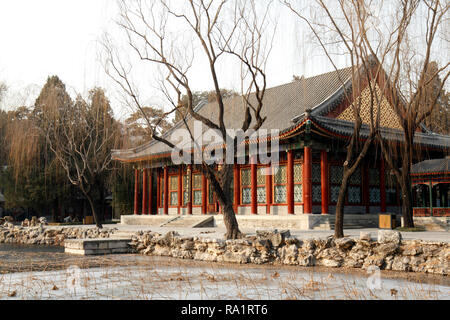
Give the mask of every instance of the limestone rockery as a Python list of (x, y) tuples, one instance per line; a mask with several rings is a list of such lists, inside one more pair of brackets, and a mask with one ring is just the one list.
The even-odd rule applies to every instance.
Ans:
[[(177, 258), (216, 262), (294, 265), (307, 267), (316, 266), (358, 268), (366, 269), (370, 266), (377, 266), (379, 269), (431, 273), (449, 275), (450, 249), (449, 243), (439, 242), (407, 241), (401, 239), (401, 233), (394, 231), (379, 231), (377, 240), (371, 239), (370, 234), (362, 233), (359, 239), (348, 238), (336, 239), (332, 237), (325, 239), (301, 240), (291, 236), (289, 231), (257, 231), (256, 235), (237, 240), (227, 240), (196, 237), (182, 237), (178, 233), (171, 231), (164, 235), (153, 232), (138, 232), (131, 236), (130, 251), (146, 255), (165, 256)], [(112, 238), (117, 229), (80, 228), (74, 227), (54, 228), (45, 226), (45, 221), (31, 223), (32, 227), (16, 226), (9, 222), (4, 222), (0, 227), (0, 243), (30, 244), (63, 246), (66, 239), (81, 239)]]
[(152, 232), (142, 232), (133, 237), (131, 245), (137, 252), (147, 255), (167, 256), (177, 258), (216, 262), (240, 263), (297, 265), (307, 267), (315, 266), (361, 268), (365, 269), (371, 266), (376, 266), (381, 269), (390, 270), (432, 273), (445, 275), (449, 275), (450, 248), (448, 243), (434, 243), (418, 241), (402, 241), (400, 232), (391, 231), (379, 231), (377, 241), (372, 240), (368, 234), (362, 233), (360, 239), (344, 238), (335, 240), (331, 237), (319, 240), (300, 240), (290, 236), (290, 231), (257, 232), (257, 235), (238, 240), (230, 240), (212, 239), (197, 237), (181, 237), (175, 232), (169, 232), (165, 236)]
[(109, 238), (116, 229), (106, 229), (104, 230), (96, 228), (79, 228), (75, 227), (55, 228), (44, 227), (45, 223), (40, 222), (35, 225), (30, 227), (20, 226), (16, 226), (11, 223), (7, 222), (0, 226), (0, 243), (18, 244), (39, 245), (64, 246), (64, 239), (84, 239), (105, 238)]

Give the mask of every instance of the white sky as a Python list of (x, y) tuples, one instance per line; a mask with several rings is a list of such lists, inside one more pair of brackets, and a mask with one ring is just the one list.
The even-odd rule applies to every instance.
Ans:
[[(124, 113), (119, 101), (114, 99), (116, 89), (105, 74), (102, 64), (98, 58), (99, 45), (98, 41), (104, 32), (113, 30), (115, 26), (113, 21), (117, 16), (115, 0), (0, 0), (0, 80), (9, 86), (8, 96), (0, 107), (6, 108), (23, 104), (32, 104), (49, 75), (58, 75), (73, 96), (76, 92), (86, 93), (91, 87), (98, 86), (106, 88), (111, 99), (116, 116), (121, 117)], [(325, 70), (317, 65), (303, 67), (305, 55), (299, 55), (299, 46), (295, 34), (299, 31), (292, 19), (282, 18), (280, 23), (277, 43), (272, 55), (272, 62), (269, 66), (268, 77), (269, 87), (292, 81), (292, 74), (302, 75), (305, 68), (309, 74), (318, 74)], [(196, 83), (196, 90), (210, 89), (209, 78), (199, 77)], [(224, 78), (224, 86), (229, 87), (234, 84)], [(152, 98), (159, 93), (155, 93), (148, 95)], [(280, 15), (288, 16), (285, 11)]]
[[(116, 97), (117, 88), (105, 74), (102, 64), (98, 57), (100, 45), (97, 43), (104, 32), (109, 32), (114, 36), (117, 30), (113, 19), (117, 18), (116, 2), (112, 0), (0, 0), (0, 82), (5, 82), (9, 88), (7, 96), (0, 107), (4, 108), (26, 104), (31, 105), (45, 83), (48, 76), (58, 75), (66, 85), (70, 94), (80, 93), (84, 94), (96, 85), (106, 89), (117, 117), (122, 118), (127, 112)], [(271, 87), (291, 81), (294, 74), (309, 76), (332, 70), (327, 60), (321, 53), (313, 55), (299, 20), (293, 17), (286, 8), (275, 1), (275, 8), (278, 24), (277, 34), (267, 71), (268, 86)], [(195, 73), (194, 90), (207, 90), (211, 88), (209, 77), (200, 71)], [(222, 73), (222, 87), (239, 89), (237, 83), (233, 82), (233, 71), (225, 68)], [(149, 103), (159, 95), (148, 83), (149, 75), (141, 75), (142, 79), (134, 79), (145, 84), (144, 88)], [(346, 66), (344, 59), (338, 63), (339, 68)]]

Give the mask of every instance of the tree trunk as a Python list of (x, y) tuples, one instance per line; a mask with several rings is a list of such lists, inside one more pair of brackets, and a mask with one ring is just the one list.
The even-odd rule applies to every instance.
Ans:
[(344, 211), (345, 197), (347, 193), (348, 184), (348, 180), (350, 176), (350, 171), (345, 168), (347, 167), (344, 167), (343, 178), (340, 188), (339, 192), (338, 199), (336, 206), (335, 223), (335, 232), (334, 236), (336, 239), (345, 237), (344, 236), (343, 229), (344, 215)]
[(103, 227), (97, 215), (97, 214), (94, 203), (91, 196), (87, 193), (83, 191), (83, 192), (89, 203), (91, 207), (92, 215), (93, 215), (96, 226), (101, 229)]
[(402, 214), (404, 223), (404, 227), (409, 228), (414, 228), (413, 212), (412, 207), (412, 201), (411, 188), (409, 172), (409, 167), (407, 165), (406, 171), (404, 166), (401, 175), (402, 180), (400, 184), (401, 188), (402, 199)]
[(224, 203), (226, 204), (222, 204), (222, 209), (224, 222), (227, 231), (225, 235), (226, 239), (237, 239), (242, 238), (243, 234), (240, 232), (235, 214), (232, 203)]

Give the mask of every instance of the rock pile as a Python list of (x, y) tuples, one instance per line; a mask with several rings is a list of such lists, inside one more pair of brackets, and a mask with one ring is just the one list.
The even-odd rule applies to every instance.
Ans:
[(64, 239), (109, 238), (117, 229), (80, 228), (73, 227), (69, 228), (45, 228), (44, 225), (45, 221), (41, 220), (34, 221), (32, 220), (28, 223), (35, 226), (26, 227), (16, 226), (9, 222), (7, 222), (0, 226), (0, 243), (43, 245), (62, 246), (64, 245)]
[(320, 239), (300, 240), (290, 235), (289, 231), (276, 231), (257, 232), (257, 235), (238, 240), (230, 240), (212, 239), (197, 237), (181, 237), (175, 232), (170, 232), (164, 235), (153, 232), (140, 232), (132, 238), (131, 246), (139, 253), (147, 255), (167, 256), (186, 259), (216, 262), (227, 262), (244, 264), (249, 263), (262, 264), (266, 263), (292, 265), (361, 268), (366, 269), (370, 266), (375, 266), (385, 270), (390, 270), (433, 273), (449, 275), (450, 247), (448, 243), (434, 243), (418, 241), (402, 241), (400, 233), (393, 231), (380, 231), (378, 241), (371, 240), (370, 235), (364, 234), (358, 239), (347, 238), (337, 239), (330, 237), (326, 239)]

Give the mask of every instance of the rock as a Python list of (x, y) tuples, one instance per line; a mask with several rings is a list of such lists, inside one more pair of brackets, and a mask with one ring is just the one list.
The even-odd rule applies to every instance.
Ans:
[(360, 234), (360, 240), (371, 241), (371, 233), (369, 232), (365, 232), (361, 231)]
[(401, 238), (401, 233), (396, 231), (390, 230), (379, 230), (378, 233), (378, 243), (386, 243), (393, 242), (398, 244), (401, 242), (402, 236)]
[(40, 217), (39, 220), (40, 225), (41, 224), (48, 225), (47, 219), (44, 217)]
[(30, 223), (31, 222), (27, 219), (26, 218), (23, 222), (22, 220), (21, 226), (22, 224), (22, 227), (29, 227)]
[(355, 241), (354, 240), (350, 238), (344, 237), (345, 238), (335, 239), (335, 245), (341, 250), (348, 250), (352, 248), (355, 243)]
[(279, 232), (277, 229), (272, 230), (274, 231), (270, 231), (258, 230), (256, 231), (256, 235), (258, 239), (265, 239), (270, 241), (273, 247), (278, 247), (283, 243), (286, 238), (290, 237), (290, 231), (288, 230), (283, 230)]
[(343, 261), (342, 259), (335, 260), (333, 259), (322, 259), (320, 262), (320, 263), (322, 266), (336, 268), (341, 266)]

